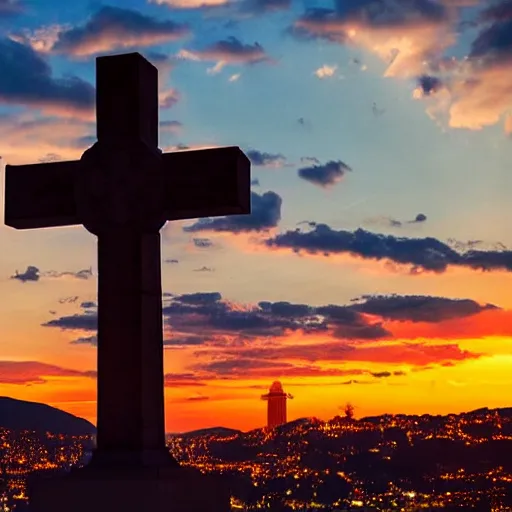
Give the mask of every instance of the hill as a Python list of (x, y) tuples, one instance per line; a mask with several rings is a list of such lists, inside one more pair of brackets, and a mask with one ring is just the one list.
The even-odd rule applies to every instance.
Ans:
[(61, 433), (71, 435), (80, 435), (95, 434), (96, 430), (93, 424), (84, 419), (45, 404), (14, 399), (7, 397), (0, 397), (0, 426), (14, 431), (27, 430), (39, 432), (44, 432)]
[(181, 435), (185, 437), (211, 436), (214, 436), (218, 438), (235, 436), (236, 435), (242, 434), (242, 432), (238, 430), (217, 426), (219, 427), (214, 427), (201, 429), (187, 432)]

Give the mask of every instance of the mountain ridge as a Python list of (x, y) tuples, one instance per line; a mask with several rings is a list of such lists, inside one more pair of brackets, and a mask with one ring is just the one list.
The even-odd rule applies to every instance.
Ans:
[(15, 431), (27, 430), (29, 431), (59, 433), (78, 436), (96, 434), (96, 427), (91, 423), (83, 418), (78, 417), (62, 410), (43, 403), (21, 400), (4, 396), (0, 396), (0, 427)]

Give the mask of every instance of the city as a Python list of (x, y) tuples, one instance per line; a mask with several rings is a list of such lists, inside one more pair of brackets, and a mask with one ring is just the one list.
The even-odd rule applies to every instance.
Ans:
[[(233, 511), (269, 510), (276, 512), (324, 510), (330, 512), (346, 510), (459, 510), (506, 511), (512, 509), (512, 409), (481, 409), (466, 413), (443, 416), (386, 415), (355, 419), (353, 407), (347, 403), (342, 415), (325, 421), (312, 417), (286, 422), (286, 400), (290, 398), (279, 382), (274, 382), (264, 399), (268, 401), (268, 421), (275, 424), (245, 432), (220, 427), (182, 434), (166, 434), (170, 453), (185, 466), (192, 466), (204, 472), (223, 475), (229, 482), (232, 494), (231, 505)], [(86, 464), (94, 444), (94, 436), (10, 431), (0, 428), (2, 459), (2, 512), (30, 510), (26, 484), (28, 479), (38, 475), (68, 471), (72, 467)], [(270, 400), (273, 395), (280, 404)]]

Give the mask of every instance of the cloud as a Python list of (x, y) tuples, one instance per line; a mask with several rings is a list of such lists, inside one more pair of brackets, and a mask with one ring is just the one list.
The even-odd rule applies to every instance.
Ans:
[(477, 20), (470, 20), (471, 28), (478, 31), (467, 56), (456, 58), (449, 54), (460, 52), (457, 46), (461, 23), (461, 8), (476, 5), (478, 0), (445, 0), (441, 2), (430, 0), (413, 1), (407, 0), (361, 0), (357, 2), (336, 2), (333, 9), (319, 8), (309, 9), (294, 23), (289, 32), (296, 37), (308, 40), (321, 38), (344, 45), (362, 48), (376, 55), (386, 63), (385, 76), (406, 79), (413, 79), (418, 83), (413, 97), (426, 101), (427, 114), (440, 123), (455, 128), (479, 130), (502, 122), (507, 131), (511, 126), (508, 117), (512, 104), (512, 89), (509, 83), (509, 77), (512, 72), (512, 36), (512, 23), (509, 0), (481, 3), (483, 8), (479, 13), (474, 9), (471, 14), (477, 14)]
[(427, 216), (422, 213), (418, 213), (414, 219), (403, 221), (390, 217), (379, 217), (367, 219), (366, 218), (365, 223), (370, 224), (383, 224), (390, 227), (397, 228), (403, 227), (404, 225), (411, 224), (419, 224), (423, 223), (427, 221)]
[(149, 0), (155, 3), (161, 5), (167, 5), (175, 9), (198, 9), (213, 8), (228, 5), (230, 4), (232, 0)]
[(23, 5), (20, 1), (14, 0), (0, 0), (0, 18), (13, 16), (14, 15), (21, 14), (25, 10)]
[(19, 273), (17, 270), (11, 279), (16, 279), (24, 283), (27, 282), (35, 282), (39, 281), (41, 276), (38, 268), (34, 266), (28, 266), (25, 272)]
[[(302, 344), (291, 344), (272, 347), (246, 347), (235, 351), (231, 349), (224, 351), (223, 356), (234, 358), (240, 364), (246, 360), (263, 363), (267, 362), (271, 366), (278, 366), (280, 361), (293, 360), (314, 363), (327, 362), (376, 363), (402, 365), (408, 365), (416, 367), (423, 367), (428, 365), (477, 359), (483, 355), (461, 349), (457, 344), (451, 343), (439, 344), (435, 345), (424, 343), (402, 343), (362, 346), (350, 345), (343, 341), (333, 342)], [(228, 366), (230, 359), (214, 361), (217, 371), (224, 362)]]
[(92, 124), (78, 119), (47, 117), (36, 117), (31, 113), (23, 113), (0, 115), (0, 154), (7, 163), (13, 164), (63, 160), (73, 160), (79, 158), (81, 151), (85, 150), (96, 138), (89, 135), (94, 128)]
[(194, 269), (194, 272), (213, 272), (215, 271), (214, 268), (206, 266), (202, 266), (202, 267)]
[(241, 3), (240, 10), (243, 12), (249, 12), (255, 14), (260, 14), (268, 12), (275, 12), (285, 10), (290, 8), (291, 4), (291, 0), (246, 0)]
[(205, 341), (203, 337), (198, 335), (176, 335), (172, 334), (171, 337), (164, 340), (164, 347), (172, 347), (176, 346), (180, 347), (191, 346), (196, 346), (204, 344)]
[(250, 160), (253, 165), (256, 166), (271, 168), (276, 168), (281, 167), (286, 164), (286, 159), (283, 155), (279, 154), (275, 154), (263, 152), (257, 150), (249, 149), (245, 154)]
[(45, 60), (30, 47), (9, 39), (0, 39), (0, 76), (9, 77), (9, 80), (0, 80), (0, 103), (22, 105), (40, 109), (47, 113), (70, 117), (79, 115), (90, 118), (93, 112), (95, 95), (94, 87), (80, 78), (73, 76), (62, 78), (53, 78), (51, 68)]
[(178, 296), (174, 298), (174, 301), (185, 304), (196, 305), (201, 305), (214, 304), (219, 303), (222, 299), (222, 295), (218, 292), (194, 292), (196, 293), (183, 294)]
[(87, 280), (93, 276), (92, 269), (84, 269), (74, 272), (67, 271), (63, 272), (53, 271), (48, 271), (41, 274), (40, 269), (34, 266), (28, 266), (24, 272), (20, 273), (17, 270), (11, 279), (16, 279), (22, 282), (26, 282), (30, 281), (35, 282), (39, 281), (41, 277), (48, 278), (71, 278), (83, 280)]
[(325, 64), (319, 68), (313, 73), (320, 79), (330, 78), (333, 77), (337, 69), (337, 66), (335, 65), (330, 66), (326, 64)]
[(259, 232), (266, 231), (277, 226), (281, 218), (281, 211), (282, 199), (276, 192), (269, 191), (260, 195), (255, 192), (251, 192), (251, 214), (247, 215), (236, 215), (224, 217), (201, 219), (193, 224), (182, 228), (186, 232), (229, 232), (233, 233), (252, 232)]
[[(226, 301), (219, 292), (198, 292), (179, 295), (167, 294), (163, 311), (165, 335), (164, 347), (169, 350), (192, 350), (197, 361), (189, 369), (196, 372), (195, 378), (244, 375), (265, 376), (366, 376), (377, 379), (404, 375), (403, 365), (425, 369), (434, 365), (450, 366), (463, 361), (479, 358), (484, 354), (462, 349), (457, 343), (461, 340), (490, 336), (511, 336), (510, 312), (489, 304), (479, 304), (472, 300), (430, 296), (369, 295), (356, 299), (345, 305), (332, 304), (316, 306), (286, 302), (261, 301), (257, 304), (240, 304)], [(82, 333), (81, 337), (70, 343), (96, 345), (97, 304), (85, 302), (82, 313), (50, 319), (44, 326)], [(173, 378), (191, 385), (193, 373)], [(395, 365), (391, 367), (364, 369), (366, 364)], [(362, 365), (353, 369), (354, 362)], [(325, 368), (323, 362), (332, 364)]]
[(226, 64), (237, 65), (251, 65), (264, 62), (271, 62), (272, 60), (266, 53), (262, 46), (256, 42), (253, 44), (245, 44), (235, 37), (230, 37), (226, 39), (218, 41), (202, 50), (181, 50), (178, 55), (179, 58), (197, 61), (208, 61), (217, 63), (214, 67), (210, 69), (210, 73), (218, 73)]
[(202, 401), (209, 400), (210, 398), (210, 397), (205, 395), (199, 394), (194, 394), (196, 395), (192, 395), (186, 398), (187, 401)]
[(335, 9), (317, 8), (310, 9), (296, 21), (290, 31), (294, 36), (304, 39), (312, 39), (321, 38), (342, 44), (360, 46), (373, 52), (389, 64), (385, 75), (405, 77), (419, 75), (425, 64), (431, 61), (456, 40), (452, 30), (456, 20), (456, 9), (431, 0), (425, 0), (412, 2), (408, 0), (362, 0), (357, 2), (335, 2)]
[(3, 384), (27, 385), (43, 384), (52, 378), (83, 377), (92, 378), (96, 378), (96, 372), (92, 371), (81, 371), (69, 369), (54, 365), (36, 361), (5, 361), (0, 361), (0, 383)]
[(183, 126), (184, 125), (180, 122), (175, 120), (169, 120), (165, 121), (161, 121), (160, 124), (160, 131), (164, 133), (169, 133), (174, 134), (178, 133), (182, 130)]
[(164, 375), (164, 385), (167, 387), (177, 387), (200, 386), (206, 386), (206, 384), (200, 381), (195, 374), (191, 373), (168, 373)]
[(75, 339), (70, 342), (72, 344), (82, 345), (86, 345), (97, 346), (97, 344), (98, 340), (96, 335), (92, 335), (90, 336), (86, 336)]
[(417, 78), (417, 83), (419, 90), (419, 96), (423, 97), (433, 95), (440, 91), (444, 86), (442, 80), (438, 77), (426, 75), (422, 75)]
[(491, 251), (471, 250), (464, 253), (457, 252), (446, 244), (432, 237), (422, 238), (408, 238), (374, 233), (361, 229), (352, 232), (344, 230), (335, 230), (324, 224), (316, 224), (312, 230), (308, 231), (294, 230), (279, 234), (265, 241), (266, 246), (271, 249), (289, 249), (297, 253), (314, 254), (322, 255), (327, 257), (334, 254), (346, 254), (370, 260), (386, 260), (395, 264), (409, 266), (411, 274), (427, 271), (441, 273), (446, 271), (450, 265), (485, 271), (499, 270), (508, 272), (512, 270), (512, 251)]
[[(276, 339), (294, 332), (301, 332), (305, 335), (320, 335), (325, 339), (349, 341), (353, 340), (364, 341), (392, 340), (396, 322), (436, 324), (473, 317), (502, 310), (491, 304), (482, 305), (472, 300), (430, 296), (368, 295), (355, 299), (346, 305), (335, 305), (313, 306), (306, 304), (297, 304), (283, 301), (277, 302), (262, 301), (255, 305), (245, 306), (225, 301), (219, 292), (198, 292), (167, 297), (163, 309), (164, 321), (167, 333), (165, 345), (169, 347), (181, 347), (207, 344), (222, 347), (245, 346), (248, 340), (269, 337)], [(83, 337), (73, 343), (96, 343), (89, 332), (97, 329), (97, 303), (90, 301), (81, 303), (82, 313), (54, 318), (43, 324), (44, 326), (85, 333)], [(486, 324), (488, 333), (498, 333), (499, 329), (493, 331), (489, 326), (494, 322), (497, 326), (506, 320), (496, 318)]]
[(500, 309), (491, 304), (483, 305), (469, 299), (453, 299), (444, 297), (413, 295), (366, 295), (352, 306), (354, 310), (392, 320), (416, 322), (439, 322), (472, 316), (488, 310), (495, 310)]
[(338, 161), (330, 161), (324, 164), (318, 164), (307, 167), (299, 168), (298, 173), (299, 177), (316, 185), (323, 187), (327, 187), (332, 186), (340, 181), (346, 173), (352, 170), (350, 167), (340, 160)]
[(83, 280), (87, 280), (93, 277), (92, 267), (87, 269), (83, 269), (75, 272), (67, 271), (62, 272), (54, 271), (48, 271), (43, 274), (44, 277), (55, 278), (69, 278)]
[(174, 258), (167, 258), (169, 259), (164, 259), (165, 263), (174, 264), (178, 264), (179, 262), (180, 261)]
[(506, 15), (509, 8), (509, 2), (505, 0), (496, 3), (482, 12), (481, 17), (482, 28), (472, 44), (468, 58), (460, 63), (451, 77), (451, 81), (449, 85), (450, 99), (449, 104), (449, 123), (451, 127), (472, 129), (476, 130), (502, 122), (507, 129), (506, 116), (512, 107), (512, 89), (509, 78), (512, 72), (512, 18)]
[[(116, 50), (158, 45), (182, 38), (191, 32), (187, 26), (168, 20), (161, 20), (142, 14), (135, 10), (109, 6), (104, 6), (97, 11), (84, 25), (72, 27), (64, 27), (55, 34), (55, 30), (44, 33), (39, 33), (39, 38), (29, 35), (25, 37), (35, 45), (46, 47), (48, 52), (83, 57)], [(51, 37), (50, 42), (43, 43), (45, 37)], [(19, 36), (23, 40), (23, 35)]]
[(195, 247), (200, 248), (209, 248), (213, 246), (214, 245), (212, 240), (208, 238), (193, 238), (193, 243)]
[(85, 311), (87, 312), (64, 316), (50, 320), (42, 324), (42, 326), (60, 328), (61, 330), (82, 331), (97, 331), (97, 311)]

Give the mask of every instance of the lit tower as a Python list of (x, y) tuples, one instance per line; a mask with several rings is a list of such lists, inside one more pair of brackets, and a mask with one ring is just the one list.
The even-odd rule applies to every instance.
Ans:
[(267, 412), (267, 427), (271, 429), (287, 422), (287, 408), (286, 403), (287, 399), (293, 399), (292, 395), (283, 391), (282, 384), (278, 381), (274, 381), (271, 386), (268, 393), (261, 396), (261, 399), (268, 401)]

